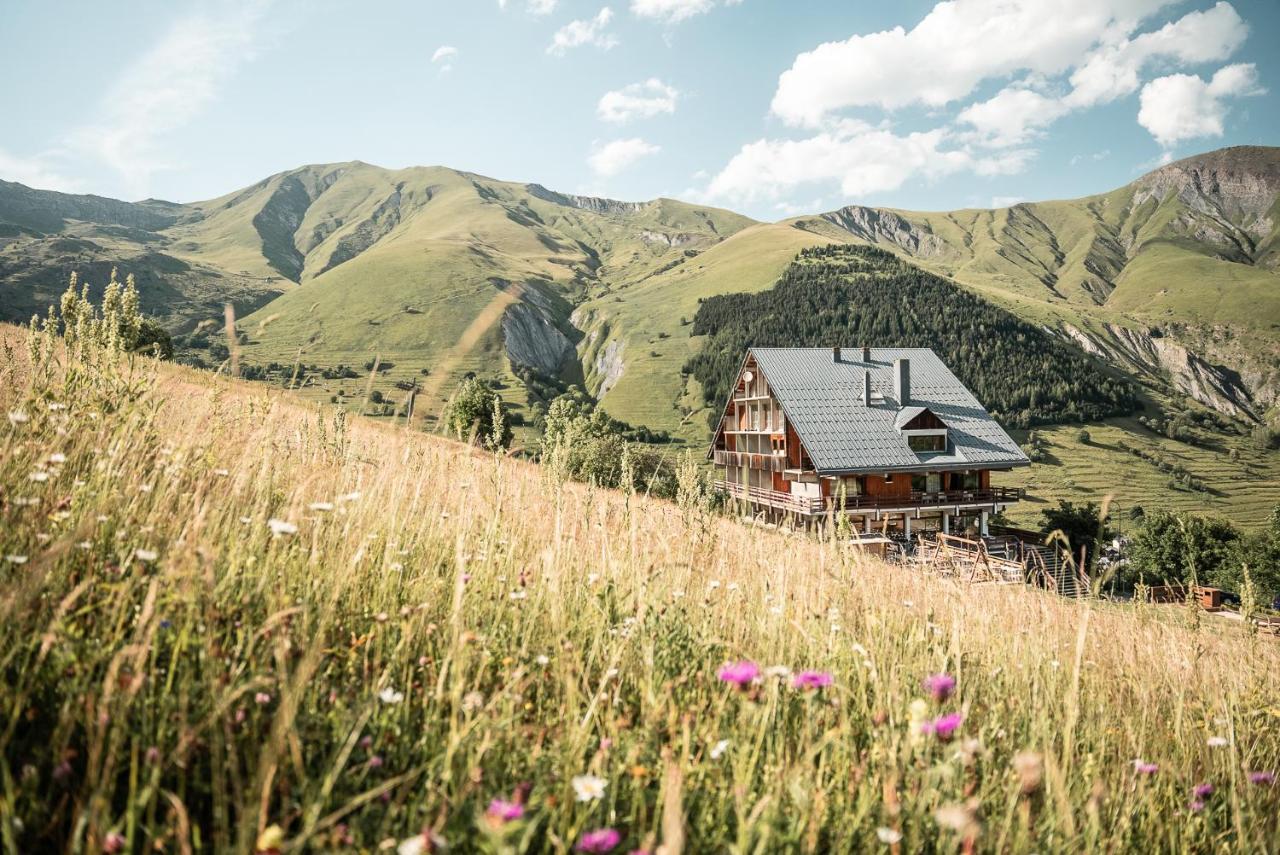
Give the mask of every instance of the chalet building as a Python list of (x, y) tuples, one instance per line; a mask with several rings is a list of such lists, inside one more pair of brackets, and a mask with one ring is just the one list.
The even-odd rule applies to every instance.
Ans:
[(987, 533), (988, 516), (1020, 498), (1020, 490), (991, 484), (991, 473), (1029, 464), (1029, 459), (933, 352), (926, 348), (835, 348), (750, 348), (739, 371), (708, 456), (724, 473), (716, 488), (771, 517), (818, 521), (829, 513), (845, 513), (866, 532), (888, 530), (909, 537), (920, 530)]

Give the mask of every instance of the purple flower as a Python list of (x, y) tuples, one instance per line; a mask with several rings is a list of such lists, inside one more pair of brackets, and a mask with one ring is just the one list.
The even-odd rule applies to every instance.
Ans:
[(817, 689), (829, 686), (834, 682), (832, 676), (829, 672), (814, 671), (802, 671), (793, 678), (793, 687), (797, 689)]
[(1148, 762), (1139, 758), (1133, 761), (1133, 765), (1136, 772), (1145, 775), (1154, 775), (1159, 769), (1158, 764)]
[(1196, 800), (1201, 801), (1214, 793), (1214, 788), (1212, 784), (1206, 783), (1197, 784), (1193, 789), (1193, 795)]
[(494, 798), (490, 803), (487, 810), (487, 815), (502, 822), (508, 822), (520, 819), (524, 813), (524, 806), (518, 803)]
[(587, 853), (609, 853), (621, 842), (621, 834), (613, 828), (604, 828), (584, 833), (575, 848), (578, 852)]
[(760, 672), (759, 666), (755, 662), (749, 661), (742, 661), (726, 665), (719, 670), (718, 676), (721, 681), (735, 684), (740, 688), (744, 688), (759, 676)]
[(945, 742), (950, 740), (964, 719), (961, 714), (953, 712), (939, 717), (933, 720), (922, 723), (920, 729), (923, 734), (932, 734), (940, 741)]
[(369, 757), (367, 761), (368, 768), (375, 769), (382, 767), (384, 762), (382, 757), (376, 754)]
[(1200, 800), (1194, 800), (1188, 803), (1188, 810), (1194, 813), (1200, 813), (1205, 807), (1205, 803)]
[(1274, 784), (1276, 779), (1275, 773), (1268, 771), (1254, 771), (1248, 773), (1247, 777), (1250, 783), (1261, 786), (1269, 786)]
[(956, 679), (951, 675), (944, 673), (936, 673), (924, 678), (923, 687), (926, 692), (931, 695), (936, 702), (941, 703), (947, 700), (953, 693), (956, 687)]

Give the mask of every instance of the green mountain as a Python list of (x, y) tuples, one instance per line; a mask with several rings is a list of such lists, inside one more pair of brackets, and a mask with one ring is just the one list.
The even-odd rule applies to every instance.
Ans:
[[(366, 362), (381, 361), (375, 386), (393, 412), (412, 385), (429, 391), (416, 410), (429, 418), (456, 379), (471, 371), (493, 381), (518, 408), (565, 383), (582, 383), (614, 417), (699, 442), (706, 426), (704, 391), (685, 365), (705, 344), (692, 325), (701, 303), (712, 296), (761, 292), (774, 286), (802, 249), (834, 243), (873, 244), (972, 292), (1139, 383), (1155, 413), (1207, 407), (1245, 427), (1280, 415), (1280, 148), (1240, 147), (1210, 152), (1162, 167), (1113, 192), (1073, 200), (1024, 203), (1001, 209), (925, 213), (858, 206), (764, 224), (724, 210), (663, 199), (640, 203), (576, 196), (439, 167), (389, 170), (358, 162), (301, 167), (215, 200), (186, 204), (65, 195), (0, 181), (0, 319), (22, 321), (57, 298), (72, 270), (101, 287), (112, 265), (137, 277), (145, 309), (172, 328), (186, 358), (216, 366), (225, 356), (212, 330), (230, 301), (239, 317), (240, 362), (256, 375), (302, 384), (302, 394), (321, 400), (362, 401)], [(1203, 459), (1179, 461), (1183, 468), (1232, 471), (1234, 440)], [(1156, 443), (1135, 420), (1108, 421), (1118, 444)], [(1061, 435), (1067, 469), (1108, 455), (1069, 446)], [(1267, 459), (1237, 473), (1243, 484), (1274, 477)], [(1118, 445), (1097, 480), (1132, 460)], [(1064, 474), (1047, 494), (1071, 493), (1082, 479)], [(1261, 513), (1268, 492), (1261, 490), (1250, 514)]]

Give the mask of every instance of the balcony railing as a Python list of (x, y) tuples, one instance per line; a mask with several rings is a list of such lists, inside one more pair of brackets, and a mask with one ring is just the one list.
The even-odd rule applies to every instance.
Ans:
[(716, 465), (724, 465), (736, 467), (746, 467), (771, 471), (782, 471), (787, 468), (787, 459), (785, 454), (740, 452), (720, 450), (714, 450), (713, 455), (713, 460)]
[(846, 496), (843, 505), (839, 506), (837, 497), (808, 497), (757, 487), (748, 488), (741, 484), (716, 480), (714, 487), (730, 496), (787, 511), (808, 515), (821, 515), (829, 508), (848, 510), (875, 510), (917, 508), (934, 508), (956, 506), (978, 506), (1004, 504), (1020, 500), (1025, 494), (1021, 488), (997, 487), (984, 489), (931, 492), (912, 492), (903, 496), (881, 495), (864, 495)]

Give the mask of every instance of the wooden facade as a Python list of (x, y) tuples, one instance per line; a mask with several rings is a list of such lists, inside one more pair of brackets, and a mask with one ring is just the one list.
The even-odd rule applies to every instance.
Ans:
[[(881, 472), (818, 472), (805, 446), (752, 355), (747, 355), (725, 408), (709, 457), (722, 474), (716, 488), (758, 512), (771, 516), (788, 516), (801, 520), (819, 520), (837, 512), (854, 518), (865, 531), (931, 529), (943, 532), (966, 530), (986, 533), (988, 516), (1022, 497), (1018, 489), (993, 487), (990, 467), (897, 470), (889, 465)], [(915, 408), (903, 416), (902, 435), (905, 444), (914, 436), (941, 436), (945, 444), (946, 423), (926, 408)]]

